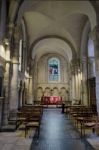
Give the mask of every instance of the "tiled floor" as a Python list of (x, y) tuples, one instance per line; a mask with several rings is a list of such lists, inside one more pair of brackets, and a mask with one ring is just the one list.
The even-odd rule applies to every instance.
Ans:
[[(24, 132), (23, 131), (19, 131), (10, 133), (5, 133), (1, 132), (0, 135), (0, 150), (93, 150), (93, 149), (88, 143), (88, 142), (83, 139), (80, 138), (79, 134), (75, 129), (70, 121), (65, 115), (61, 113), (61, 109), (57, 109), (54, 108), (50, 109), (45, 109), (44, 112), (42, 119), (40, 134), (40, 136), (38, 140), (35, 136), (33, 139), (30, 135), (30, 132), (26, 139), (24, 136)], [(31, 135), (33, 135), (32, 133)], [(98, 148), (97, 150), (99, 150)]]
[(32, 143), (31, 148), (30, 150), (93, 150), (93, 149), (86, 141), (81, 139), (79, 134), (75, 129), (72, 124), (65, 115), (61, 113), (61, 109), (56, 109), (52, 108), (54, 109), (47, 109), (45, 110), (43, 115), (41, 128), (40, 137), (38, 141), (37, 141), (34, 139)]

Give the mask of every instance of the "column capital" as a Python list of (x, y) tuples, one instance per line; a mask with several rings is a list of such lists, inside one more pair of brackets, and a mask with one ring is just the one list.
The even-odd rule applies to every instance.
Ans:
[(19, 65), (20, 63), (19, 64), (18, 60), (13, 60), (12, 63), (15, 64)]
[(99, 25), (95, 26), (95, 27), (91, 33), (90, 34), (92, 41), (93, 39), (94, 44), (95, 58), (98, 59), (99, 59)]
[(14, 29), (13, 38), (14, 36), (14, 41), (13, 54), (13, 60), (14, 60), (16, 61), (14, 62), (19, 61), (19, 49), (20, 35), (20, 31), (19, 26), (16, 26)]
[(19, 26), (16, 26), (14, 29), (14, 42), (15, 44), (19, 44), (20, 36), (20, 30)]
[(89, 33), (89, 37), (94, 41), (98, 41), (97, 40), (99, 41), (99, 25), (95, 26), (93, 30)]
[(9, 22), (8, 27), (9, 29), (13, 29), (14, 27), (14, 23), (13, 22)]
[(14, 23), (12, 22), (11, 21), (8, 25), (8, 35), (9, 41), (11, 38), (13, 33), (14, 27)]
[(6, 63), (7, 64), (11, 64), (11, 60), (7, 60)]
[(80, 58), (75, 58), (77, 59), (73, 59), (72, 58), (71, 63), (78, 64), (80, 63)]
[(72, 59), (71, 64), (71, 66), (78, 69), (80, 67), (81, 61), (80, 59)]

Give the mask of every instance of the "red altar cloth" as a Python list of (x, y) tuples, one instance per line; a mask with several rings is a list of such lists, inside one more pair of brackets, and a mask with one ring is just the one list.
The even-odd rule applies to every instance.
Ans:
[(57, 104), (55, 105), (62, 104), (62, 97), (60, 96), (46, 96), (42, 98), (42, 103), (46, 105)]

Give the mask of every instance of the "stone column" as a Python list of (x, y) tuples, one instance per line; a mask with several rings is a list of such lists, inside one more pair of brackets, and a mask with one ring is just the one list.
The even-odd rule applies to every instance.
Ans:
[(89, 78), (95, 77), (95, 69), (94, 71), (95, 67), (94, 65), (95, 61), (95, 58), (93, 57), (89, 57), (89, 72), (88, 72), (89, 74)]
[(79, 61), (77, 69), (77, 73), (78, 83), (77, 82), (78, 86), (78, 96), (77, 98), (80, 102), (81, 100), (81, 79), (82, 81), (81, 74), (81, 67), (79, 63), (80, 63)]
[(76, 103), (75, 102), (76, 96), (76, 73), (74, 60), (72, 60), (71, 70), (72, 78), (72, 104)]
[(80, 83), (81, 79), (80, 74), (80, 70), (78, 70), (78, 100), (80, 100), (80, 88), (81, 84)]
[(72, 78), (72, 102), (73, 104), (73, 100), (75, 99), (75, 77), (73, 73)]
[(83, 93), (82, 97), (83, 103), (84, 105), (88, 105), (88, 86), (87, 79), (88, 81), (87, 76), (87, 71), (88, 73), (87, 68), (88, 70), (87, 65), (87, 59), (86, 56), (82, 62), (82, 82), (83, 80), (82, 87), (82, 95)]
[(72, 82), (73, 86), (73, 91), (74, 95), (73, 93), (73, 99), (77, 101), (74, 101), (74, 103), (77, 102), (78, 103), (81, 98), (81, 94), (80, 96), (81, 92), (81, 73), (80, 64), (80, 60), (78, 59), (73, 59), (72, 62), (72, 66), (73, 70), (72, 74), (72, 78), (73, 84)]
[(1, 0), (1, 6), (0, 19), (0, 45), (2, 43), (5, 35), (6, 23), (6, 0)]
[(13, 74), (11, 82), (11, 90), (10, 103), (10, 110), (17, 110), (18, 106), (18, 71), (19, 63), (17, 62), (13, 62)]
[(26, 105), (25, 104), (25, 94), (26, 86), (24, 81), (22, 91), (22, 106)]
[(69, 83), (69, 87), (68, 92), (69, 90), (69, 99), (72, 103), (72, 76), (70, 74)]
[(78, 74), (77, 70), (78, 72), (77, 67), (77, 63), (75, 59), (74, 61), (74, 65), (73, 63), (74, 71), (74, 89), (75, 93), (74, 91), (75, 95), (74, 93), (75, 96), (74, 97), (76, 101), (78, 97)]
[(22, 106), (22, 97), (23, 87), (21, 87), (20, 90), (20, 109)]
[(32, 80), (33, 84), (32, 82), (33, 89), (32, 87), (33, 91), (33, 102), (36, 101), (37, 91), (37, 63), (34, 59), (33, 62), (33, 68), (32, 66), (33, 69)]
[(81, 60), (77, 59), (75, 61), (75, 67), (76, 81), (76, 99), (79, 103), (80, 97), (80, 79), (81, 81), (80, 76), (80, 61)]
[(28, 93), (29, 91), (28, 96), (28, 104), (33, 104), (33, 100), (32, 89), (32, 78), (30, 76), (29, 81), (29, 86), (28, 86), (29, 88)]
[(5, 96), (5, 92), (3, 84), (3, 80), (5, 71), (5, 69), (1, 61), (0, 62), (2, 65), (0, 67), (0, 74), (1, 80), (2, 80), (0, 84), (1, 84), (1, 90), (0, 88), (1, 92), (0, 95), (1, 93), (0, 98), (0, 129), (2, 127), (4, 118), (4, 106)]
[(13, 22), (10, 22), (8, 25), (8, 34), (7, 32), (10, 44), (11, 49), (12, 48), (11, 41), (12, 36), (13, 37), (14, 26)]
[[(28, 94), (29, 94), (29, 79), (28, 79), (27, 75), (25, 75), (25, 104), (28, 104), (28, 98), (29, 98), (29, 95)], [(26, 74), (26, 73), (25, 73)]]
[(26, 76), (26, 83), (27, 95), (27, 99), (26, 103), (29, 104), (33, 104), (33, 89), (32, 85), (33, 81), (32, 83), (32, 77), (28, 76), (27, 78)]
[(76, 67), (78, 66), (75, 66), (76, 70), (75, 68), (75, 90), (76, 90), (75, 95), (76, 101), (78, 98), (78, 75), (77, 68)]
[(23, 47), (23, 54), (22, 67), (22, 71), (25, 71), (25, 69), (27, 65), (27, 59), (26, 58), (28, 54), (27, 53), (27, 48), (26, 41), (23, 41), (23, 45), (22, 43)]
[(13, 59), (13, 70), (11, 84), (11, 89), (10, 104), (10, 109), (11, 113), (16, 113), (16, 112), (18, 108), (18, 73), (19, 69), (18, 71), (19, 67), (19, 28), (17, 27), (15, 27), (14, 34), (14, 44)]
[(10, 56), (10, 52), (9, 45), (7, 45), (6, 48), (6, 63), (5, 67), (4, 82), (4, 91), (5, 95), (4, 104), (3, 119), (3, 125), (7, 125), (8, 123), (9, 110), (9, 106), (10, 92), (10, 80), (11, 76), (10, 71), (11, 67), (10, 69), (11, 65)]
[(91, 33), (92, 38), (94, 42), (94, 46), (95, 58), (95, 62), (96, 76), (96, 97), (97, 109), (98, 115), (99, 113), (99, 24), (98, 27), (97, 25)]

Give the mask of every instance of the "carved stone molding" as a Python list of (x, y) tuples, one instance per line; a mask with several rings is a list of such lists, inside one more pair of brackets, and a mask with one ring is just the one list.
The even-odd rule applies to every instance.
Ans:
[(90, 32), (89, 36), (92, 40), (96, 42), (97, 41), (99, 41), (99, 25), (98, 25), (93, 29), (94, 30)]
[(90, 34), (90, 38), (93, 40), (94, 44), (95, 58), (95, 59), (99, 58), (99, 25), (97, 25)]
[(19, 44), (20, 36), (20, 30), (19, 26), (16, 26), (14, 29), (14, 42), (16, 45)]
[(9, 41), (10, 41), (13, 34), (14, 28), (14, 26), (13, 22), (10, 22), (8, 25), (8, 37)]

